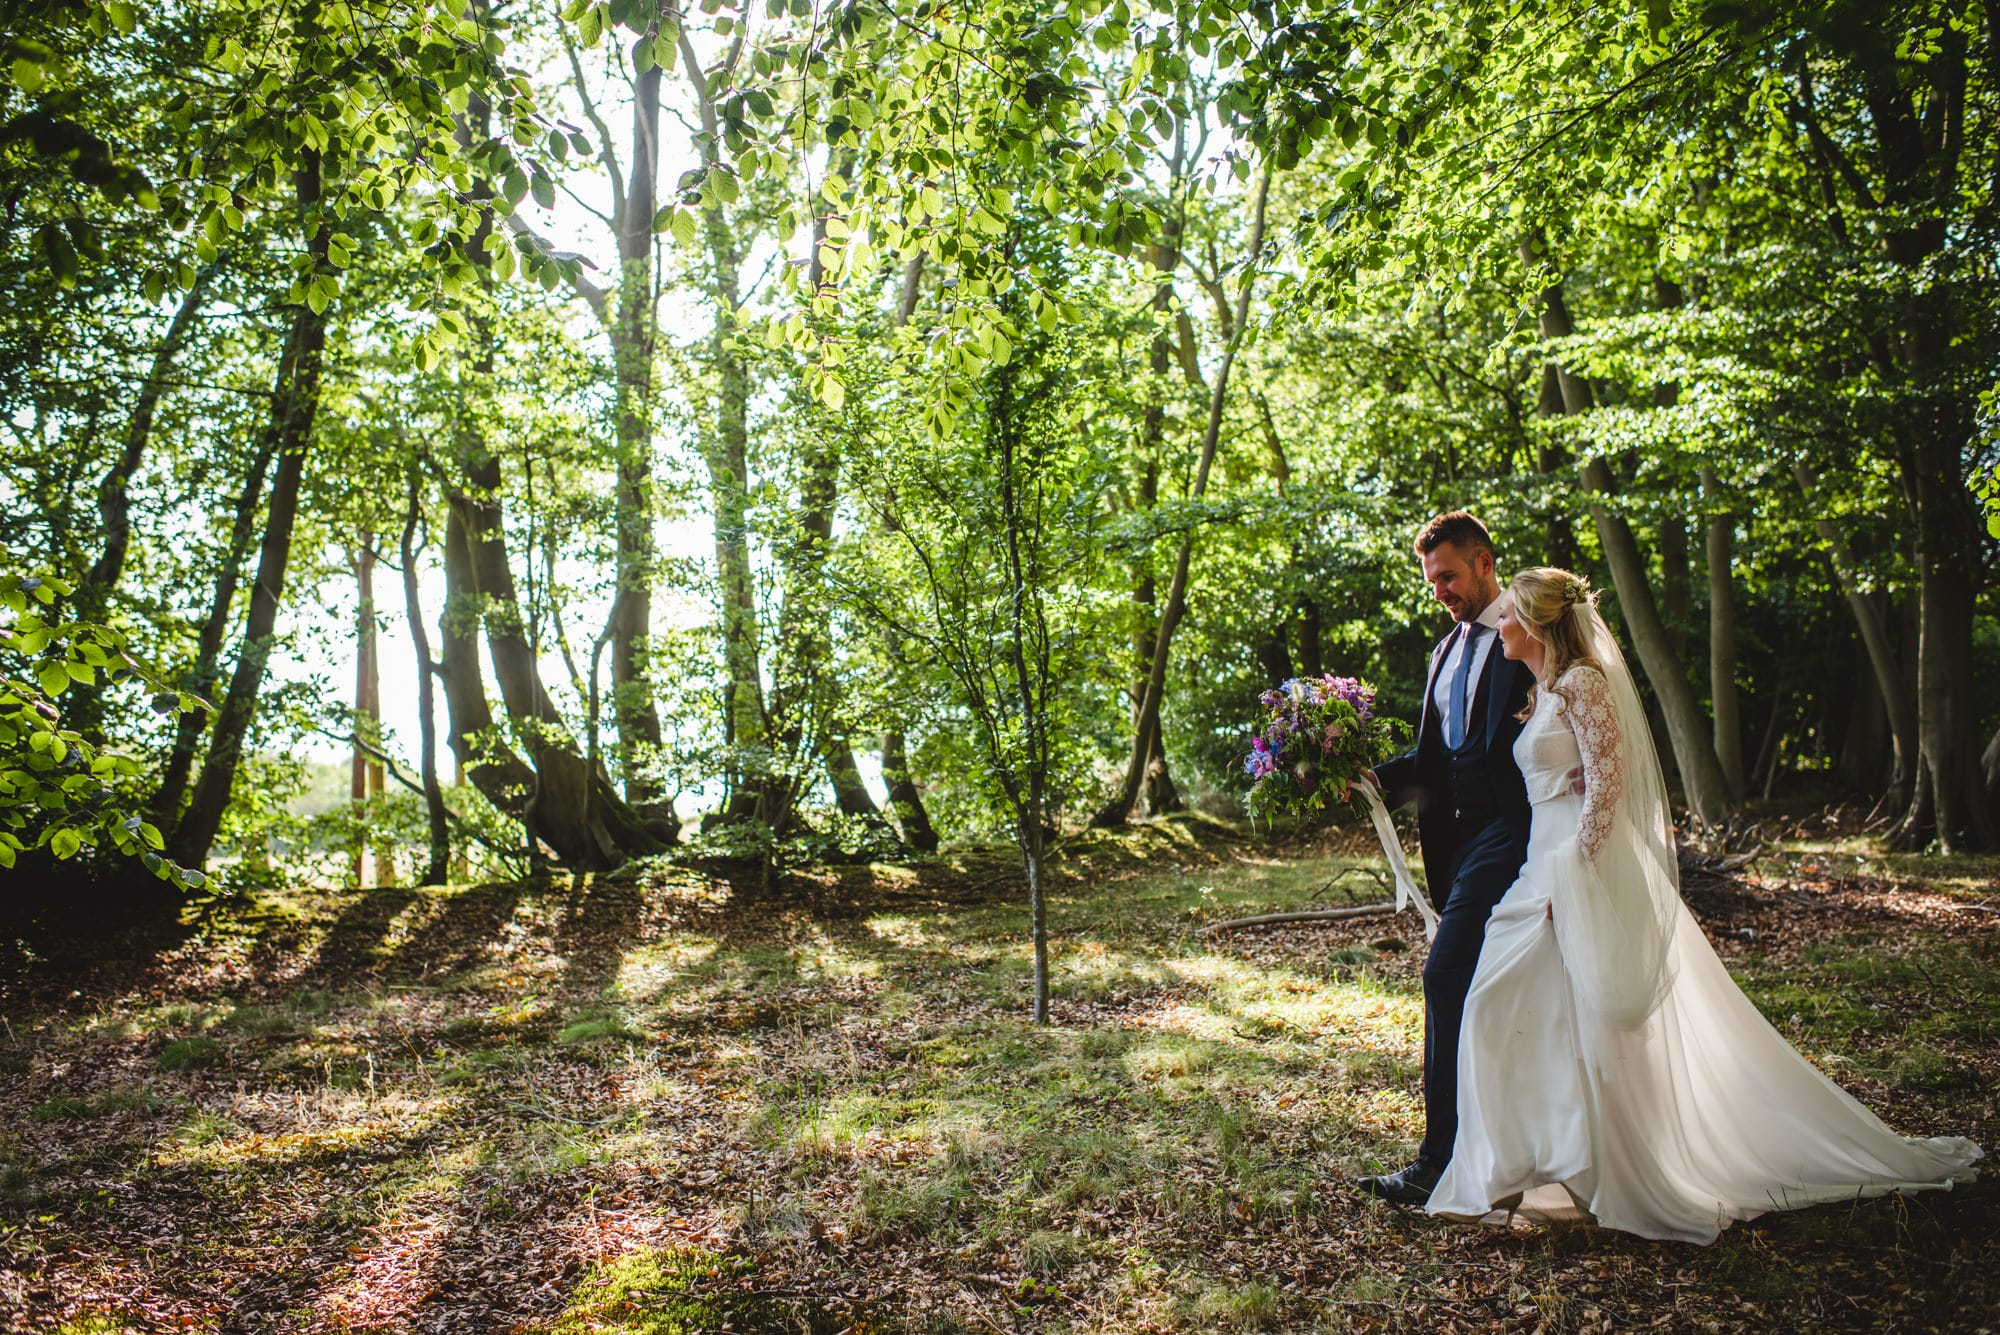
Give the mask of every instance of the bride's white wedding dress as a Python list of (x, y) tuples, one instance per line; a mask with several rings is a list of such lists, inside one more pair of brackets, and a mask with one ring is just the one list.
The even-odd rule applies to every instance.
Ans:
[(1459, 1075), (1459, 1126), (1454, 1155), (1426, 1208), (1435, 1215), (1502, 1220), (1510, 1203), (1528, 1218), (1581, 1217), (1650, 1238), (1712, 1241), (1728, 1224), (1771, 1210), (1969, 1181), (1981, 1149), (1962, 1138), (1905, 1139), (1816, 1070), (1763, 1017), (1739, 989), (1679, 897), (1664, 789), (1631, 676), (1595, 611), (1579, 606), (1602, 669), (1579, 665), (1538, 696), (1514, 750), (1533, 805), (1529, 850), (1519, 878), (1492, 914), (1464, 1014)]

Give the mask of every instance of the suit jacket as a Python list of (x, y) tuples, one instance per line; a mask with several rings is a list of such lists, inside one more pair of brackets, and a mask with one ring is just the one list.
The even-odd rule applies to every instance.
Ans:
[[(1376, 768), (1391, 808), (1413, 801), (1417, 804), (1422, 855), (1434, 902), (1442, 909), (1449, 892), (1446, 880), (1455, 870), (1461, 835), (1452, 809), (1447, 754), (1433, 700), (1436, 679), (1457, 631), (1455, 626), (1431, 652), (1415, 745), (1406, 753)], [(1482, 732), (1489, 777), (1500, 816), (1525, 850), (1531, 818), (1525, 785), (1512, 751), (1523, 724), (1517, 716), (1524, 707), (1534, 676), (1524, 664), (1506, 658), (1496, 640), (1477, 679), (1468, 711), (1477, 717), (1479, 702), (1485, 701)]]

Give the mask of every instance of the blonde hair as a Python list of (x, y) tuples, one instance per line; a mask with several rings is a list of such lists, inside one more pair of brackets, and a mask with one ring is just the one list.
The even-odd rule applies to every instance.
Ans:
[(1537, 689), (1547, 687), (1568, 705), (1568, 696), (1555, 685), (1572, 666), (1585, 665), (1603, 669), (1591, 653), (1586, 615), (1596, 604), (1597, 596), (1583, 577), (1556, 567), (1536, 567), (1517, 573), (1509, 585), (1515, 617), (1527, 632), (1544, 647), (1543, 665), (1520, 717), (1525, 720), (1534, 710)]

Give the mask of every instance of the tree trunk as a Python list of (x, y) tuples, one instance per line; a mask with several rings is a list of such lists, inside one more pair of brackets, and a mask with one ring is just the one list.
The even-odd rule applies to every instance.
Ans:
[[(188, 807), (167, 842), (169, 856), (180, 865), (199, 869), (206, 861), (223, 818), (265, 675), (287, 572), (306, 455), (318, 406), (326, 327), (325, 315), (304, 305), (294, 308), (274, 387), (272, 420), (267, 428), (278, 456), (257, 570), (236, 667), (211, 731), (210, 746)], [(321, 193), (320, 154), (305, 149), (295, 180), (295, 199), (302, 213), (318, 202)], [(315, 272), (327, 263), (328, 229), (320, 226), (305, 246)]]
[(906, 739), (902, 730), (892, 730), (884, 733), (882, 745), (883, 778), (888, 791), (889, 807), (901, 830), (903, 841), (912, 848), (925, 853), (935, 852), (941, 842), (930, 822), (919, 791), (909, 770)]
[[(219, 566), (208, 612), (198, 632), (195, 665), (182, 683), (183, 689), (209, 697), (219, 676), (219, 662), (244, 561), (248, 553), (266, 477), (276, 444), (274, 436), (265, 433), (235, 503), (228, 546)], [(179, 821), (198, 745), (209, 715), (198, 709), (177, 715), (175, 735), (150, 809), (157, 827), (169, 830)]]
[(505, 545), (500, 460), (480, 442), (473, 441), (462, 460), (466, 485), (449, 502), (462, 519), (472, 578), (484, 613), (488, 654), (506, 711), (533, 765), (536, 778), (522, 812), (531, 833), (547, 844), (567, 867), (603, 869), (618, 866), (626, 852), (606, 824), (591, 786), (601, 782), (574, 747), (541, 678), (534, 651), (525, 634), (514, 578)]
[(1996, 729), (1983, 750), (1981, 764), (1985, 781), (1986, 797), (1989, 809), (1996, 819), (2000, 819), (2000, 729)]
[(1325, 675), (1322, 621), (1324, 616), (1319, 601), (1310, 594), (1301, 599), (1299, 610), (1299, 661), (1302, 674), (1309, 677), (1317, 677)]
[(1252, 652), (1262, 669), (1271, 687), (1275, 687), (1297, 675), (1288, 647), (1283, 637), (1275, 632), (1266, 630), (1258, 633), (1253, 639)]
[[(737, 354), (727, 346), (735, 335), (721, 332), (733, 325), (733, 314), (719, 314), (712, 347), (721, 364), (718, 427), (706, 454), (711, 488), (725, 663), (724, 706), (727, 735), (731, 746), (742, 752), (768, 749), (769, 744), (761, 665), (761, 634), (749, 537), (749, 488), (747, 454), (748, 375)], [(730, 813), (733, 818), (745, 818), (757, 813), (762, 785), (738, 760), (729, 766)], [(733, 295), (722, 303), (733, 309)]]
[[(842, 459), (838, 428), (807, 429), (797, 533), (784, 551), (785, 591), (780, 615), (779, 642), (783, 647), (773, 674), (773, 713), (785, 731), (789, 750), (800, 737), (813, 739), (841, 813), (888, 828), (860, 776), (841, 707), (839, 681), (835, 667), (834, 600), (827, 590), (825, 574), (831, 556), (835, 513), (839, 499)], [(809, 308), (820, 300), (825, 279), (826, 212), (816, 205), (807, 277)], [(854, 170), (854, 153), (838, 154), (831, 163), (832, 174), (846, 179)]]
[(1844, 785), (1853, 792), (1871, 794), (1883, 792), (1886, 780), (1892, 777), (1892, 740), (1888, 717), (1880, 692), (1874, 684), (1874, 672), (1865, 645), (1857, 645), (1847, 723), (1842, 735), (1837, 770)]
[[(750, 373), (736, 347), (742, 249), (723, 204), (717, 198), (702, 208), (702, 229), (714, 284), (715, 317), (709, 340), (710, 359), (717, 386), (710, 421), (702, 431), (702, 448), (710, 479), (725, 667), (723, 712), (726, 738), (734, 754), (725, 776), (728, 789), (722, 820), (774, 819), (767, 787), (742, 760), (744, 753), (769, 750), (770, 739), (761, 668), (761, 639), (749, 535), (748, 416)], [(679, 39), (682, 66), (692, 91), (701, 129), (699, 146), (706, 171), (721, 171), (722, 137), (715, 85), (683, 27)], [(714, 75), (727, 77), (744, 47), (744, 31), (742, 26)]]
[[(110, 596), (120, 581), (130, 548), (130, 484), (144, 460), (158, 406), (167, 388), (167, 377), (184, 345), (216, 271), (214, 264), (203, 266), (183, 298), (155, 351), (148, 377), (142, 384), (130, 417), (120, 454), (99, 484), (97, 500), (104, 541), (103, 551), (77, 585), (74, 600), (77, 620), (101, 622)], [(68, 720), (79, 719), (78, 708), (88, 694), (94, 707), (97, 692), (80, 686), (72, 690)]]
[(1586, 490), (1596, 495), (1589, 508), (1612, 579), (1618, 601), (1639, 658), (1660, 703), (1689, 809), (1704, 824), (1716, 826), (1726, 823), (1734, 813), (1728, 782), (1715, 751), (1713, 724), (1704, 715), (1679, 659), (1674, 655), (1655, 603), (1645, 561), (1629, 523), (1607, 505), (1615, 485), (1609, 468), (1600, 457), (1587, 460), (1581, 473)]
[(440, 659), (436, 670), (445, 695), (448, 734), (460, 783), (469, 781), (496, 809), (521, 820), (537, 779), (533, 771), (498, 733), (488, 700), (480, 660), (480, 597), (472, 566), (465, 519), (457, 507), (447, 507), (445, 554), (446, 604), (440, 623)]
[[(1156, 581), (1143, 564), (1135, 566), (1131, 598), (1136, 622), (1133, 635), (1134, 675), (1131, 690), (1131, 718), (1135, 734), (1142, 724), (1146, 687), (1150, 677), (1150, 658), (1157, 634)], [(1153, 730), (1140, 798), (1146, 814), (1156, 816), (1184, 808), (1172, 777), (1165, 755), (1159, 728)], [(1141, 505), (1149, 510), (1157, 501), (1157, 470), (1148, 466), (1141, 480)]]
[[(1914, 500), (1920, 615), (1916, 691), (1919, 768), (1927, 775), (1934, 833), (1945, 852), (1972, 852), (1994, 847), (2000, 836), (1986, 800), (1978, 747), (1979, 700), (1973, 670), (1973, 629), (1985, 566), (1984, 535), (1967, 482), (1965, 454), (1975, 418), (1950, 308), (1954, 285), (1927, 277), (1959, 214), (1958, 167), (1965, 137), (1966, 37), (1947, 24), (1934, 56), (1913, 72), (1928, 105), (1920, 118), (1913, 89), (1890, 62), (1863, 63), (1858, 70), (1883, 173), (1884, 252), (1906, 275), (1895, 302), (1908, 399), (1899, 416), (1907, 492)], [(1924, 829), (1915, 804), (1897, 838), (1907, 844), (1921, 840)]]
[[(918, 788), (909, 769), (907, 738), (902, 727), (892, 727), (883, 733), (881, 754), (882, 774), (888, 798), (888, 811), (894, 818), (904, 844), (922, 853), (935, 852), (941, 841), (932, 826)], [(895, 328), (905, 326), (913, 316), (920, 297), (924, 262), (923, 251), (919, 251), (907, 262), (892, 323)], [(891, 662), (902, 662), (902, 645), (893, 631), (885, 631), (885, 647)]]
[(835, 797), (837, 808), (845, 815), (880, 820), (881, 813), (861, 776), (853, 751), (843, 738), (828, 747), (824, 757), (824, 765)]
[[(1178, 216), (1169, 216), (1163, 225), (1163, 242), (1148, 251), (1156, 275), (1151, 305), (1156, 326), (1149, 348), (1149, 399), (1142, 417), (1139, 506), (1148, 512), (1158, 504), (1159, 459), (1164, 442), (1166, 415), (1162, 394), (1173, 363), (1172, 344), (1167, 330), (1174, 294), (1172, 275), (1180, 260), (1181, 223)], [(1158, 627), (1156, 583), (1148, 554), (1133, 569), (1132, 599), (1135, 618), (1132, 720), (1135, 736), (1147, 729), (1145, 703)], [(1183, 807), (1164, 752), (1163, 740), (1156, 716), (1151, 727), (1139, 800), (1148, 815), (1161, 815)], [(1175, 161), (1177, 177), (1180, 145), (1177, 140)]]
[[(1566, 376), (1555, 361), (1549, 361), (1543, 367), (1536, 405), (1536, 417), (1546, 419), (1581, 410), (1587, 399), (1587, 388), (1580, 379)], [(1555, 503), (1544, 515), (1546, 561), (1553, 566), (1575, 572), (1580, 564), (1580, 553), (1569, 516)], [(1542, 289), (1539, 329), (1544, 339), (1568, 335), (1572, 330), (1560, 282)], [(1549, 478), (1567, 472), (1572, 462), (1569, 452), (1552, 442), (1538, 447), (1536, 464), (1540, 473)], [(1523, 236), (1517, 245), (1525, 270), (1532, 275), (1546, 263), (1546, 248), (1538, 232)], [(1573, 397), (1579, 401), (1575, 408), (1568, 406)]]
[(1660, 590), (1661, 611), (1675, 655), (1685, 658), (1693, 615), (1691, 592), (1691, 568), (1687, 522), (1676, 514), (1663, 519), (1660, 526), (1658, 546), (1662, 565)]
[[(1708, 515), (1706, 534), (1706, 557), (1709, 591), (1709, 650), (1714, 749), (1733, 804), (1743, 801), (1746, 782), (1743, 767), (1741, 715), (1735, 674), (1737, 666), (1737, 618), (1732, 575), (1735, 520), (1733, 514), (1717, 510)], [(1713, 469), (1702, 468), (1702, 490), (1713, 506), (1720, 489)]]
[(657, 208), (658, 121), (663, 71), (657, 63), (638, 75), (635, 85), (629, 183), (617, 211), (620, 270), (616, 318), (611, 330), (617, 387), (617, 585), (611, 642), (613, 708), (619, 734), (618, 762), (628, 800), (637, 803), (656, 801), (658, 788), (643, 772), (644, 760), (656, 753), (661, 741), (661, 726), (648, 669), (652, 582), (655, 563), (652, 485), (654, 366), (658, 322), (655, 292), (653, 219)]
[(1030, 803), (1033, 812), (1025, 813), (1017, 837), (1021, 848), (1029, 891), (1033, 958), (1033, 1022), (1040, 1026), (1049, 1023), (1050, 998), (1049, 957), (1047, 937), (1043, 828), (1039, 814), (1039, 798)]
[[(1601, 457), (1586, 460), (1580, 473), (1585, 491), (1597, 497), (1588, 506), (1611, 575), (1616, 596), (1642, 666), (1658, 698), (1690, 811), (1704, 824), (1721, 825), (1734, 813), (1728, 783), (1715, 752), (1712, 722), (1704, 716), (1661, 619), (1646, 562), (1628, 522), (1608, 507), (1616, 486), (1610, 468)], [(1594, 403), (1589, 384), (1554, 361), (1545, 369), (1543, 415), (1554, 411), (1547, 392), (1552, 370), (1563, 413), (1573, 415), (1587, 411)], [(1575, 332), (1560, 282), (1543, 289), (1540, 327), (1545, 339), (1567, 338)], [(1531, 249), (1523, 252), (1531, 259), (1540, 259)]]
[[(1892, 746), (1893, 764), (1888, 803), (1891, 810), (1906, 811), (1910, 804), (1919, 749), (1916, 705), (1907, 686), (1907, 679), (1891, 643), (1884, 609), (1867, 593), (1843, 534), (1831, 518), (1821, 516), (1814, 523), (1825, 544), (1844, 598), (1854, 618), (1889, 725)], [(1795, 465), (1794, 476), (1810, 504), (1816, 482), (1810, 470), (1802, 463)]]
[[(1180, 544), (1166, 602), (1149, 659), (1147, 687), (1143, 697), (1132, 752), (1119, 790), (1091, 821), (1094, 827), (1107, 828), (1125, 824), (1137, 800), (1157, 741), (1167, 665), (1173, 636), (1186, 610), (1186, 598), (1194, 538), (1191, 530)], [(1271, 173), (1268, 167), (1261, 173), (1255, 198), (1250, 242), (1234, 322), (1234, 333), (1226, 347), (1211, 389), (1207, 423), (1190, 498), (1197, 501), (1203, 498), (1218, 446), (1230, 375), (1248, 317), (1248, 307), (1262, 250)]]
[[(356, 887), (366, 887), (367, 827), (370, 797), (379, 797), (383, 790), (382, 767), (374, 754), (380, 748), (379, 653), (372, 571), (376, 561), (372, 533), (362, 532), (353, 558), (357, 587), (355, 703), (352, 722), (355, 738), (351, 760), (350, 798), (353, 814), (351, 873)], [(381, 880), (381, 864), (378, 856), (378, 883), (393, 884), (393, 865), (388, 880)]]
[[(452, 522), (447, 531), (447, 588), (455, 573), (473, 596), (485, 625), (487, 649), (506, 714), (534, 769), (524, 794), (518, 796), (508, 762), (521, 763), (509, 753), (497, 766), (478, 753), (492, 750), (477, 733), (459, 732), (461, 708), (468, 723), (490, 722), (475, 659), (447, 638), (446, 698), (453, 715), (454, 746), (491, 800), (514, 799), (504, 810), (522, 821), (528, 832), (531, 861), (539, 838), (565, 866), (582, 869), (612, 869), (629, 855), (662, 852), (664, 827), (646, 824), (579, 751), (545, 687), (534, 648), (527, 635), (505, 540), (502, 463), (481, 434), (476, 416), (462, 413), (454, 446), (459, 477), (448, 501)], [(484, 308), (473, 309), (469, 373), (479, 381), (491, 379), (496, 341)], [(489, 210), (465, 246), (489, 295), (494, 283), (486, 245), (494, 220)], [(460, 143), (484, 138), (491, 108), (476, 96), (456, 122)], [(491, 183), (476, 177), (469, 193), (476, 201), (492, 199)]]
[[(1955, 449), (1949, 459), (1926, 457), (1919, 467), (1919, 551), (1921, 622), (1918, 655), (1918, 727), (1921, 761), (1929, 773), (1937, 838), (1945, 853), (1972, 852), (1994, 847), (1994, 819), (1987, 805), (1977, 737), (1979, 699), (1973, 674), (1973, 630), (1978, 592), (1979, 553), (1976, 544), (1948, 531), (1965, 527), (1953, 513), (1963, 499), (1963, 482), (1955, 475), (1940, 476), (1930, 470), (1961, 465)], [(1924, 450), (1926, 456), (1943, 452)]]
[(438, 670), (432, 656), (421, 604), (416, 559), (415, 535), (421, 512), (419, 479), (413, 472), (400, 549), (406, 617), (417, 662), (418, 718), (420, 741), (420, 781), (425, 802), (427, 823), (427, 864), (417, 883), (425, 887), (448, 883), (451, 856), (449, 823), (438, 772), (433, 676)]
[[(1033, 1020), (1038, 1026), (1049, 1021), (1049, 971), (1044, 880), (1045, 824), (1045, 792), (1050, 760), (1049, 643), (1033, 629), (1047, 626), (1039, 602), (1038, 563), (1034, 561), (1036, 523), (1025, 511), (1016, 474), (1017, 453), (1009, 367), (1003, 366), (991, 413), (998, 427), (1000, 494), (1009, 585), (1009, 660), (1020, 705), (1024, 761), (1009, 789), (1016, 800), (1016, 833), (1029, 886), (1034, 980)], [(996, 769), (1008, 773), (997, 737), (990, 739)]]
[[(129, 487), (144, 458), (159, 403), (165, 392), (167, 378), (206, 295), (215, 265), (201, 267), (156, 349), (148, 376), (142, 385), (129, 420), (121, 452), (98, 486), (98, 506), (104, 541), (104, 550), (78, 583), (73, 598), (74, 616), (79, 621), (95, 623), (105, 620), (111, 598), (121, 578), (130, 547)], [(91, 738), (100, 737), (103, 712), (102, 682), (74, 683), (65, 702), (64, 724)]]

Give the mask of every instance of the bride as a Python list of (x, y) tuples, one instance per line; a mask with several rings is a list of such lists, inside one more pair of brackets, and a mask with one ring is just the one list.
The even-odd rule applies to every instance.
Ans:
[(1680, 899), (1674, 839), (1664, 783), (1632, 678), (1581, 577), (1542, 567), (1515, 577), (1497, 628), (1504, 653), (1530, 667), (1537, 681), (1514, 752), (1533, 804), (1527, 861), (1490, 920), (1464, 1013), (1459, 1062), (1459, 1124), (1454, 1153), (1426, 1208), (1458, 1219), (1583, 1217), (1643, 1236), (1709, 1242), (1731, 1223), (1772, 1210), (1969, 1181), (1981, 1149), (1962, 1138), (1903, 1139), (1801, 1057), (1738, 989)]

